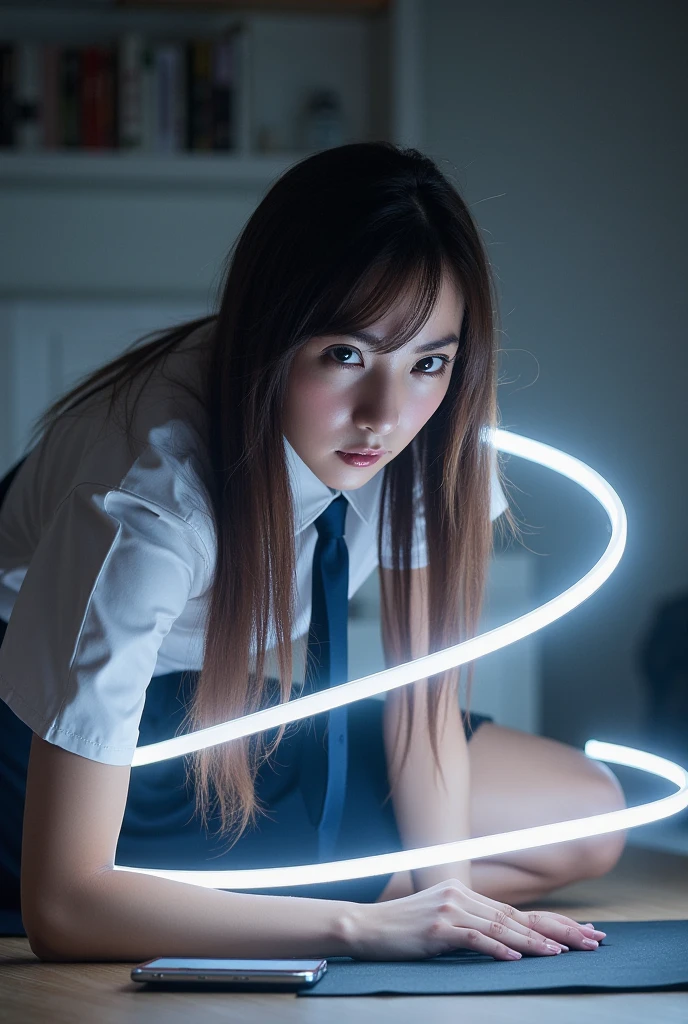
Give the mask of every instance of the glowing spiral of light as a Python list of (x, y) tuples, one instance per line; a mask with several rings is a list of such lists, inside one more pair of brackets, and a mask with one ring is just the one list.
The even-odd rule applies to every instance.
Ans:
[[(595, 471), (577, 459), (541, 442), (499, 429), (487, 438), (500, 450), (545, 466), (575, 481), (595, 497), (608, 513), (612, 532), (606, 549), (595, 565), (577, 583), (547, 603), (499, 627), (451, 647), (403, 664), (233, 720), (160, 742), (136, 747), (131, 767), (161, 761), (298, 720), (411, 683), (486, 655), (533, 633), (566, 614), (594, 593), (616, 568), (625, 547), (627, 524), (624, 508), (614, 489)], [(115, 869), (147, 873), (213, 888), (252, 889), (313, 884), (448, 864), (631, 828), (676, 813), (688, 805), (688, 773), (676, 764), (646, 752), (590, 739), (584, 747), (587, 756), (645, 770), (675, 783), (680, 790), (660, 800), (612, 812), (509, 832), (416, 849), (353, 859), (285, 867), (233, 870), (175, 870), (114, 865)]]

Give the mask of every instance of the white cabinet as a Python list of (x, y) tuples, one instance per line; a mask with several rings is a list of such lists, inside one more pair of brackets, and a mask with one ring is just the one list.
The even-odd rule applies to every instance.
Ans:
[(3, 473), (20, 458), (29, 439), (35, 418), (80, 378), (115, 357), (144, 333), (182, 320), (207, 314), (208, 309), (201, 300), (129, 301), (67, 300), (61, 302), (33, 299), (0, 303), (0, 348), (3, 352), (5, 372), (0, 379), (4, 425), (2, 432), (3, 448), (0, 465)]

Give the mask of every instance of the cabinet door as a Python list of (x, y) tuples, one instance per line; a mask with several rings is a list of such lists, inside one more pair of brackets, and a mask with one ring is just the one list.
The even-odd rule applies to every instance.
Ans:
[(6, 334), (5, 342), (8, 353), (8, 392), (10, 448), (8, 465), (20, 458), (28, 441), (36, 418), (54, 401), (82, 377), (114, 358), (144, 333), (207, 314), (204, 303), (189, 301), (123, 302), (86, 300), (77, 302), (37, 301), (13, 303), (3, 318)]

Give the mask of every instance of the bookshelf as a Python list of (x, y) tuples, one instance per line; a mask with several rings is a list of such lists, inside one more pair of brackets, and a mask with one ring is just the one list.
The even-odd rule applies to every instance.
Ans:
[(170, 42), (217, 37), (240, 24), (245, 32), (237, 109), (236, 148), (230, 151), (154, 151), (141, 148), (0, 147), (0, 219), (6, 244), (0, 248), (0, 301), (79, 294), (138, 298), (166, 293), (205, 296), (215, 283), (223, 255), (271, 183), (288, 167), (322, 146), (308, 146), (300, 119), (306, 97), (325, 87), (341, 96), (343, 142), (385, 138), (398, 143), (421, 145), (420, 54), (420, 0), (363, 0), (299, 3), (276, 0), (238, 5), (162, 4), (127, 6), (109, 0), (0, 2), (0, 44), (26, 43), (62, 46), (114, 45), (123, 33), (134, 32), (146, 39)]
[[(0, 1), (0, 46), (33, 49), (37, 70), (27, 72), (23, 54), (12, 58), (10, 77), (22, 78), (10, 109), (20, 110), (23, 89), (40, 110), (35, 137), (25, 138), (26, 113), (17, 115), (16, 128), (0, 147), (0, 182), (7, 185), (20, 179), (40, 186), (47, 181), (78, 182), (80, 186), (118, 179), (125, 185), (152, 182), (157, 172), (165, 185), (187, 181), (245, 185), (252, 178), (259, 187), (295, 161), (313, 151), (346, 142), (380, 138), (419, 144), (419, 0), (263, 0), (238, 4), (206, 0), (202, 3), (83, 0), (81, 4), (52, 1), (11, 3)], [(149, 52), (167, 46), (180, 51), (191, 43), (224, 40), (233, 32), (235, 45), (231, 67), (232, 140), (224, 149), (189, 139), (192, 100), (185, 94), (176, 135), (145, 128), (133, 146), (123, 136), (124, 89), (120, 75), (124, 38), (139, 37)], [(112, 89), (118, 91), (111, 132), (107, 137), (67, 139), (62, 125), (60, 138), (52, 122), (57, 116), (43, 96), (56, 77), (45, 69), (43, 50), (81, 50), (108, 47), (113, 53)], [(142, 105), (154, 108), (149, 117), (160, 119), (160, 93), (170, 87), (157, 66), (143, 87)], [(335, 111), (314, 113), (313, 97), (325, 91), (335, 98)], [(191, 73), (186, 52), (182, 54), (181, 87), (188, 90)]]

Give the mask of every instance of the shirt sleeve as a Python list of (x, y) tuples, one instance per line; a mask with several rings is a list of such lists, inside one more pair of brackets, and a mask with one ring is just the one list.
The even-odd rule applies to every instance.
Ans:
[(114, 765), (131, 765), (147, 688), (153, 673), (160, 644), (201, 580), (206, 560), (195, 529), (180, 516), (132, 492), (81, 483), (61, 502), (46, 528), (33, 555), (15, 603), (0, 652), (0, 696), (26, 725), (42, 738), (86, 758)]
[[(427, 546), (425, 536), (425, 530), (426, 524), (420, 487), (417, 485), (414, 494), (414, 529), (411, 550), (411, 568), (420, 568), (428, 564)], [(491, 475), (490, 516), (492, 522), (508, 508), (508, 501), (500, 484), (496, 466), (494, 462)], [(391, 548), (391, 536), (388, 523), (385, 523), (385, 529), (383, 533), (382, 556), (381, 565), (385, 568), (393, 568)]]

